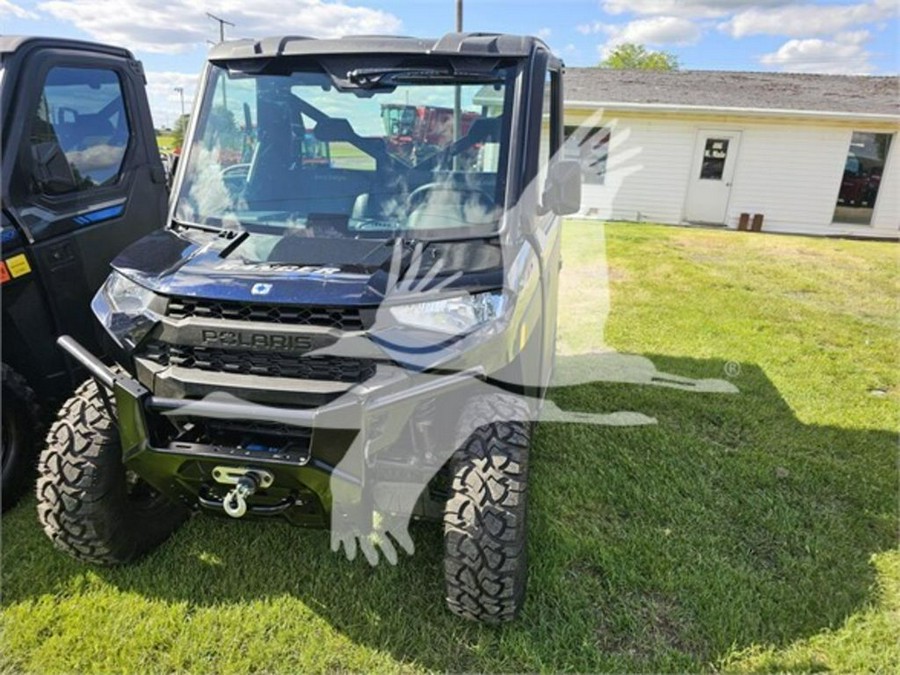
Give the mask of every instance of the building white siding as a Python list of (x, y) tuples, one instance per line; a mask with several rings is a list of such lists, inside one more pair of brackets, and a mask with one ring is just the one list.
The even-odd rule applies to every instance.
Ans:
[(759, 125), (743, 127), (742, 143), (739, 151), (726, 224), (736, 227), (740, 213), (759, 213), (765, 216), (764, 229), (772, 231), (806, 231), (831, 224), (852, 134), (850, 129), (794, 126)]
[(900, 134), (895, 133), (891, 145), (883, 175), (876, 206), (873, 216), (872, 228), (882, 236), (893, 237), (900, 237)]
[(677, 223), (681, 221), (694, 145), (695, 131), (689, 124), (654, 120), (625, 119), (608, 116), (601, 123), (611, 129), (606, 177), (603, 185), (584, 185), (583, 214), (604, 219)]
[[(741, 213), (765, 215), (764, 230), (796, 233), (900, 237), (900, 140), (895, 127), (843, 120), (838, 122), (783, 118), (763, 119), (731, 113), (727, 116), (621, 112), (605, 110), (600, 124), (612, 128), (605, 184), (584, 186), (582, 215), (598, 218), (678, 224), (685, 221), (685, 206), (690, 183), (698, 169), (697, 142), (701, 130), (741, 131), (735, 171), (724, 224), (735, 228)], [(832, 223), (853, 130), (894, 134), (871, 226)], [(567, 125), (581, 124), (595, 110), (567, 109)]]

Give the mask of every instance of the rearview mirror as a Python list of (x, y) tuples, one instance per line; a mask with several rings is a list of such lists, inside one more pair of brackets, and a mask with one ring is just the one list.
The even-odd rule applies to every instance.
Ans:
[(544, 208), (551, 211), (557, 215), (568, 215), (579, 212), (581, 205), (582, 186), (581, 163), (576, 160), (559, 160), (550, 165), (542, 200)]

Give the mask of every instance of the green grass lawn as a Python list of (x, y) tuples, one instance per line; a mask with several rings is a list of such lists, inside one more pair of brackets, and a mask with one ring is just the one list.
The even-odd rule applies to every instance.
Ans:
[[(440, 532), (426, 523), (413, 528), (418, 552), (395, 567), (351, 563), (329, 552), (328, 532), (292, 529), (287, 524), (193, 519), (159, 550), (133, 567), (111, 569), (86, 567), (56, 552), (38, 529), (33, 498), (3, 517), (2, 550), (3, 627), (0, 666), (8, 672), (302, 672), (327, 670), (583, 671), (782, 670), (899, 671), (900, 661), (900, 554), (897, 550), (897, 335), (897, 249), (896, 245), (639, 225), (568, 222), (565, 231), (565, 268), (560, 327), (561, 357), (604, 345), (651, 359), (662, 372), (697, 378), (729, 378), (740, 394), (702, 394), (652, 386), (604, 383), (555, 390), (551, 396), (563, 408), (595, 412), (636, 411), (658, 418), (655, 426), (616, 428), (550, 424), (540, 426), (532, 456), (529, 597), (520, 621), (501, 628), (481, 627), (455, 619), (443, 608)], [(609, 278), (612, 310), (602, 336), (602, 284)], [(608, 273), (597, 265), (606, 246)]]
[(157, 136), (157, 143), (161, 152), (172, 152), (175, 148), (175, 136), (171, 133), (162, 133)]

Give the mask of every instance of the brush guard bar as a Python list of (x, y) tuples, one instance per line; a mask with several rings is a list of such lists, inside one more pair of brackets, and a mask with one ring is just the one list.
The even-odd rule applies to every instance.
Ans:
[[(154, 396), (151, 391), (127, 373), (114, 371), (70, 336), (65, 335), (58, 338), (57, 344), (89, 372), (91, 376), (113, 394), (116, 405), (115, 411), (122, 443), (123, 461), (127, 462), (150, 447), (145, 412), (151, 411), (174, 416), (243, 419), (286, 423), (302, 427), (326, 427), (333, 415), (356, 414), (361, 421), (367, 413), (377, 413), (469, 384), (474, 380), (484, 378), (484, 368), (476, 367), (467, 369), (400, 390), (373, 395), (363, 402), (360, 397), (351, 397), (314, 409), (299, 409), (269, 408), (241, 401), (185, 400)], [(313, 457), (309, 466), (358, 486), (362, 483), (361, 478), (344, 473), (329, 463)]]

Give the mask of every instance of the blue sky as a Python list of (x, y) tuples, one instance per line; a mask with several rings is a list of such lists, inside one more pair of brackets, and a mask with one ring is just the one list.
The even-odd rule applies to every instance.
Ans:
[[(625, 40), (675, 52), (684, 68), (814, 72), (861, 74), (896, 74), (900, 68), (900, 0), (466, 0), (465, 29), (541, 35), (571, 66), (595, 65), (610, 47)], [(218, 38), (218, 26), (205, 15), (209, 11), (237, 24), (226, 32), (227, 37), (257, 37), (276, 34), (331, 36), (353, 33), (397, 33), (422, 36), (438, 36), (455, 25), (454, 0), (267, 0), (263, 3), (239, 0), (0, 0), (0, 31), (6, 34), (42, 34), (106, 41), (131, 48), (145, 64), (155, 122), (159, 125), (171, 124), (181, 109), (176, 87), (184, 87), (189, 105), (209, 41)]]

